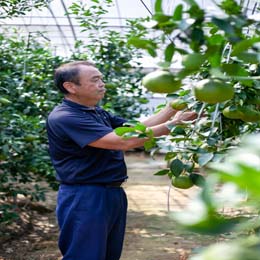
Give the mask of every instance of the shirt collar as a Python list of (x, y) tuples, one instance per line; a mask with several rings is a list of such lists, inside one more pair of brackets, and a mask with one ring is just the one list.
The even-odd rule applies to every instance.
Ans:
[(89, 111), (100, 110), (100, 107), (99, 106), (91, 107), (82, 105), (74, 102), (70, 100), (64, 98), (62, 103), (71, 107), (73, 107), (77, 109), (85, 111)]

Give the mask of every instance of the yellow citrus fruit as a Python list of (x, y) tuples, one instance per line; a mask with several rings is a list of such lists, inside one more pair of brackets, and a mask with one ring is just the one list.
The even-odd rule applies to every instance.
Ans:
[(148, 90), (155, 93), (171, 93), (177, 91), (181, 86), (181, 81), (176, 79), (174, 75), (169, 71), (165, 70), (157, 70), (150, 73), (149, 73), (143, 77), (142, 82), (143, 86), (147, 88), (147, 90)]
[(231, 99), (234, 95), (234, 90), (233, 86), (221, 80), (217, 79), (205, 79), (200, 81), (195, 85), (194, 90), (195, 97), (199, 100), (210, 104), (214, 104), (225, 101)]
[(186, 108), (187, 108), (188, 105), (187, 102), (184, 101), (184, 100), (177, 98), (179, 99), (172, 100), (170, 103), (171, 107), (176, 110), (182, 110)]
[(241, 108), (234, 106), (229, 106), (225, 108), (224, 108), (222, 112), (225, 117), (231, 119), (241, 119), (243, 116), (243, 111), (242, 113)]
[(184, 176), (173, 177), (172, 180), (172, 184), (174, 187), (183, 189), (187, 189), (193, 186), (194, 185), (192, 181), (189, 177), (190, 176), (182, 175)]

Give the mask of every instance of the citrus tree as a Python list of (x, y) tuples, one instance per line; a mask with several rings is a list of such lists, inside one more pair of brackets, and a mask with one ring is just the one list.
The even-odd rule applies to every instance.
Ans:
[[(180, 187), (179, 182), (183, 182), (184, 177), (188, 185), (182, 187), (190, 187), (190, 180), (195, 184), (200, 184), (203, 178), (193, 174), (197, 165), (201, 169), (206, 168), (209, 162), (221, 160), (227, 150), (231, 149), (239, 144), (241, 136), (255, 132), (259, 129), (260, 116), (259, 107), (260, 80), (259, 51), (260, 46), (259, 23), (251, 14), (257, 13), (257, 7), (249, 14), (234, 0), (224, 0), (214, 4), (219, 11), (219, 15), (215, 15), (201, 8), (195, 0), (185, 0), (174, 9), (172, 13), (166, 13), (163, 8), (166, 1), (156, 0), (154, 8), (154, 13), (147, 21), (138, 23), (138, 30), (142, 33), (134, 35), (128, 39), (128, 44), (144, 50), (153, 57), (160, 59), (156, 70), (144, 76), (142, 80), (143, 86), (153, 93), (166, 93), (166, 99), (176, 109), (190, 109), (198, 112), (198, 118), (195, 124), (187, 124), (172, 127), (171, 135), (167, 137), (154, 139), (152, 143), (156, 144), (152, 152), (159, 150), (166, 152), (165, 159), (170, 167), (155, 174), (168, 175), (172, 180), (172, 184)], [(176, 59), (180, 59), (181, 69), (175, 69)], [(130, 129), (128, 134), (138, 135), (138, 130), (135, 134)], [(124, 135), (127, 130), (125, 129), (121, 133), (118, 129), (119, 134)], [(182, 177), (178, 182), (174, 179)], [(147, 146), (151, 150), (151, 145)], [(146, 133), (141, 131), (142, 135)]]
[[(191, 257), (192, 260), (206, 260), (221, 259), (230, 260), (259, 259), (259, 152), (259, 135), (254, 135), (241, 144), (241, 138), (259, 131), (260, 114), (259, 110), (260, 72), (260, 58), (259, 53), (260, 43), (259, 21), (252, 15), (259, 11), (256, 3), (250, 14), (235, 0), (224, 0), (214, 4), (219, 11), (218, 15), (213, 14), (201, 8), (195, 0), (185, 0), (180, 4), (169, 14), (165, 12), (163, 8), (165, 1), (157, 0), (154, 7), (154, 13), (148, 22), (138, 24), (143, 36), (134, 36), (128, 40), (129, 44), (145, 50), (153, 57), (161, 58), (157, 69), (144, 77), (141, 81), (147, 90), (156, 93), (165, 93), (167, 102), (171, 102), (173, 108), (179, 110), (193, 109), (198, 112), (198, 118), (194, 124), (189, 123), (172, 127), (170, 136), (155, 139), (145, 126), (136, 125), (132, 128), (122, 128), (117, 130), (120, 136), (146, 136), (150, 138), (147, 149), (154, 153), (159, 150), (164, 152), (168, 167), (154, 174), (168, 175), (172, 185), (177, 188), (187, 189), (195, 185), (201, 186), (200, 192), (187, 210), (179, 214), (175, 213), (174, 218), (191, 231), (214, 235), (224, 234), (228, 232), (233, 232), (233, 240), (228, 243), (220, 243), (211, 246), (199, 255)], [(239, 212), (247, 210), (248, 215), (241, 214), (225, 215), (222, 210), (225, 206), (231, 207)], [(174, 69), (176, 57), (180, 57), (182, 67), (178, 70)], [(205, 172), (208, 176), (205, 180), (203, 176)], [(156, 40), (151, 36), (156, 34)]]
[(0, 210), (1, 222), (11, 221), (13, 217), (19, 217), (19, 211), (17, 205), (18, 197), (22, 195), (33, 201), (45, 200), (45, 191), (47, 187), (46, 180), (52, 188), (57, 188), (57, 183), (55, 182), (54, 171), (51, 165), (48, 153), (48, 147), (45, 126), (45, 120), (51, 108), (59, 102), (61, 98), (57, 90), (53, 89), (53, 68), (62, 62), (62, 58), (53, 56), (49, 49), (43, 46), (37, 42), (34, 35), (29, 35), (28, 38), (21, 38), (14, 36), (9, 38), (2, 34), (0, 36), (0, 48), (1, 52), (0, 63), (1, 68), (0, 75), (0, 111), (1, 113), (0, 126)]
[(75, 59), (89, 59), (93, 61), (102, 73), (106, 84), (106, 94), (101, 104), (105, 109), (128, 119), (134, 119), (139, 118), (142, 114), (146, 113), (146, 109), (142, 105), (148, 102), (141, 84), (140, 79), (143, 75), (138, 59), (141, 53), (136, 49), (127, 45), (127, 40), (132, 29), (131, 25), (128, 33), (122, 35), (119, 31), (108, 29), (104, 15), (108, 14), (108, 9), (112, 4), (112, 0), (93, 0), (86, 3), (75, 1), (69, 8), (71, 14), (75, 15), (82, 29), (82, 33), (87, 34), (87, 40), (76, 42), (76, 51), (71, 58)]

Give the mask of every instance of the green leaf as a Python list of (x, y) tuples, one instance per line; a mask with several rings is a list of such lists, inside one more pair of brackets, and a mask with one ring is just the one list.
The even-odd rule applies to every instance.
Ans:
[(161, 170), (155, 173), (154, 175), (160, 176), (167, 175), (169, 173), (169, 169), (163, 169), (165, 170)]
[(133, 45), (138, 48), (147, 49), (148, 45), (149, 46), (156, 48), (156, 43), (151, 40), (139, 38), (140, 37), (130, 37), (128, 40), (128, 44)]
[(163, 13), (162, 4), (162, 0), (156, 0), (155, 5), (155, 12), (157, 13), (161, 13), (159, 12)]
[(202, 175), (193, 173), (191, 175), (190, 173), (190, 178), (195, 185), (199, 187), (204, 187), (205, 183), (205, 179)]
[(201, 167), (207, 164), (214, 156), (214, 154), (212, 153), (201, 153), (203, 154), (199, 154), (198, 157), (198, 163), (200, 167), (201, 165)]
[(131, 132), (135, 132), (135, 129), (131, 127), (119, 127), (114, 130), (117, 135), (122, 136), (127, 133)]
[(173, 43), (171, 43), (166, 47), (165, 51), (164, 55), (165, 53), (165, 61), (167, 62), (171, 62), (172, 60), (173, 54), (174, 56), (175, 47)]
[(185, 170), (188, 172), (192, 172), (195, 166), (196, 165), (192, 162), (186, 162), (184, 165)]
[(184, 2), (185, 2), (191, 6), (198, 6), (198, 4), (193, 0), (184, 0)]
[(175, 8), (173, 15), (173, 19), (177, 21), (178, 21), (182, 20), (183, 6), (184, 5), (180, 4)]
[(260, 62), (260, 54), (258, 53), (242, 52), (236, 55), (238, 58), (246, 63), (256, 64)]
[(171, 16), (163, 14), (164, 13), (155, 13), (152, 18), (154, 18), (152, 19), (158, 22), (156, 26), (154, 27), (157, 28), (163, 27), (163, 25), (167, 25), (168, 20), (169, 22), (171, 25), (172, 21), (169, 21), (171, 18)]
[(241, 6), (234, 0), (223, 0), (220, 4), (219, 6), (228, 14), (230, 15), (234, 14), (232, 15), (237, 15), (241, 13)]
[(230, 35), (234, 35), (234, 28), (233, 28), (228, 20), (221, 19), (214, 17), (212, 18), (212, 22), (222, 30), (225, 31), (226, 34)]
[(174, 176), (178, 177), (183, 171), (185, 168), (185, 167), (181, 160), (177, 159), (175, 159), (171, 162), (170, 167), (170, 169)]
[(134, 128), (134, 129), (138, 131), (145, 132), (147, 127), (146, 126), (146, 125), (139, 123), (135, 125)]
[(146, 141), (145, 140), (144, 147), (146, 151), (147, 151), (154, 147), (156, 144), (155, 138), (152, 138), (150, 139)]
[(220, 49), (220, 46), (216, 45), (211, 45), (213, 46), (208, 46), (208, 48), (206, 52), (206, 55), (212, 67), (219, 67), (221, 64), (222, 57)]
[(229, 75), (232, 76), (249, 76), (249, 72), (243, 68), (240, 64), (232, 63), (234, 64), (228, 64), (226, 63), (222, 65), (223, 70)]
[(170, 161), (168, 160), (172, 159), (177, 156), (177, 153), (175, 152), (167, 152), (164, 159), (167, 161)]
[(260, 42), (260, 37), (255, 37), (253, 38), (244, 40), (237, 43), (233, 48), (232, 55), (235, 56), (242, 52), (246, 51), (247, 50), (255, 44), (255, 43)]

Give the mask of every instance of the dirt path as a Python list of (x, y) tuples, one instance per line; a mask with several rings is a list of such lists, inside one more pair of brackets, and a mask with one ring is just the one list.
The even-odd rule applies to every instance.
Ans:
[[(208, 244), (214, 238), (204, 237), (181, 230), (173, 219), (171, 215), (180, 210), (189, 202), (191, 198), (198, 189), (194, 188), (187, 190), (171, 189), (169, 195), (169, 181), (167, 177), (161, 177), (155, 176), (152, 174), (166, 166), (161, 156), (155, 160), (141, 153), (132, 153), (126, 155), (126, 159), (128, 167), (129, 179), (124, 188), (128, 196), (129, 206), (127, 227), (124, 248), (121, 260), (186, 260), (190, 254), (204, 245)], [(30, 211), (30, 215), (24, 212), (24, 223), (22, 223), (27, 226), (20, 231), (19, 230), (14, 238), (11, 234), (0, 234), (2, 238), (2, 248), (0, 245), (0, 260), (56, 260), (60, 259), (60, 254), (57, 246), (58, 230), (54, 213), (56, 194), (52, 191), (48, 196), (46, 204), (51, 212)]]

